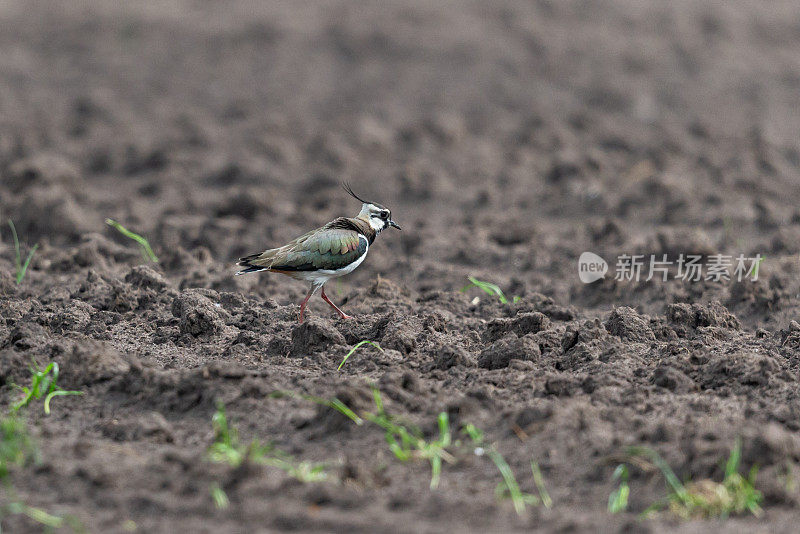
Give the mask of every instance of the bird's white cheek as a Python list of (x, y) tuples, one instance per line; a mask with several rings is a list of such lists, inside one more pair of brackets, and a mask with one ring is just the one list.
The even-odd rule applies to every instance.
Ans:
[(371, 217), (369, 220), (369, 223), (373, 230), (377, 231), (375, 232), (379, 232), (384, 228), (384, 224), (383, 221)]

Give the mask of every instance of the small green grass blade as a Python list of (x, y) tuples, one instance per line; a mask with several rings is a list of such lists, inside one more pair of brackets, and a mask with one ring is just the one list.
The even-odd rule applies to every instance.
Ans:
[(621, 464), (616, 467), (612, 477), (612, 481), (619, 481), (619, 486), (609, 495), (608, 506), (609, 513), (616, 514), (627, 510), (630, 490), (627, 480), (629, 475), (628, 468), (626, 464)]
[(24, 278), (30, 263), (39, 245), (37, 243), (32, 247), (20, 269), (18, 270), (16, 279), (16, 283), (20, 284)]
[(444, 448), (450, 445), (451, 441), (451, 434), (450, 429), (449, 418), (447, 412), (440, 412), (437, 420), (440, 434), (440, 439), (439, 444)]
[(60, 528), (67, 524), (76, 532), (84, 531), (80, 522), (69, 516), (60, 516), (52, 514), (40, 508), (31, 506), (19, 500), (14, 489), (10, 475), (13, 467), (24, 467), (31, 463), (37, 463), (41, 461), (37, 447), (29, 432), (24, 419), (13, 412), (6, 416), (0, 417), (0, 491), (3, 495), (0, 499), (0, 516), (22, 514), (44, 526), (47, 530)]
[(38, 450), (24, 420), (19, 416), (13, 413), (0, 418), (0, 481), (4, 479), (12, 466), (22, 466), (32, 461), (36, 462), (38, 455)]
[(46, 396), (44, 403), (44, 408), (45, 414), (50, 415), (50, 402), (52, 398), (59, 396), (76, 396), (83, 395), (83, 392), (79, 391), (56, 390), (58, 391), (53, 391)]
[(213, 501), (215, 505), (218, 509), (227, 509), (230, 504), (229, 498), (225, 492), (218, 484), (215, 483), (211, 485), (210, 492)]
[(630, 449), (631, 456), (639, 455), (647, 457), (662, 473), (670, 491), (666, 497), (652, 504), (641, 514), (645, 517), (653, 513), (666, 510), (683, 519), (702, 518), (726, 518), (733, 514), (740, 514), (748, 511), (758, 518), (763, 512), (759, 504), (763, 499), (761, 492), (755, 489), (755, 469), (751, 469), (748, 479), (739, 473), (741, 457), (741, 443), (738, 439), (725, 463), (725, 477), (721, 483), (706, 479), (696, 482), (681, 483), (669, 465), (654, 451), (645, 447), (638, 447)]
[(20, 245), (17, 232), (13, 221), (9, 218), (8, 223), (11, 230), (14, 243), (15, 253), (15, 280), (18, 285), (22, 282), (32, 259), (38, 247), (38, 243), (34, 245), (28, 254), (24, 262), (22, 261), (21, 256)]
[[(216, 410), (212, 418), (212, 426), (214, 431), (215, 441), (208, 447), (207, 458), (211, 461), (217, 463), (225, 463), (233, 468), (237, 468), (244, 464), (251, 464), (264, 465), (279, 468), (292, 477), (303, 482), (312, 482), (324, 480), (327, 476), (324, 464), (318, 464), (307, 462), (298, 462), (290, 455), (278, 449), (271, 444), (261, 445), (258, 440), (253, 440), (247, 445), (240, 442), (237, 429), (227, 421), (224, 405), (218, 401)], [(224, 502), (220, 493), (212, 491), (212, 495), (218, 503)]]
[(147, 259), (155, 263), (159, 261), (158, 257), (154, 253), (148, 241), (144, 237), (129, 230), (113, 219), (106, 218), (105, 222), (116, 229), (125, 236), (137, 242), (141, 247)]
[(280, 398), (284, 397), (301, 398), (308, 401), (331, 408), (341, 413), (350, 419), (356, 424), (360, 426), (364, 423), (363, 419), (360, 417), (342, 402), (338, 399), (330, 400), (312, 395), (306, 394), (301, 394), (286, 390), (276, 390), (268, 395), (272, 398)]
[(430, 460), (432, 471), (432, 475), (430, 485), (430, 489), (437, 489), (440, 481), (443, 456), (446, 448), (450, 446), (451, 442), (451, 436), (449, 420), (447, 412), (440, 412), (437, 419), (439, 434), (439, 440), (428, 445), (428, 453)]
[(544, 480), (539, 464), (532, 460), (531, 463), (531, 468), (534, 482), (537, 488), (542, 504), (548, 509), (552, 507), (552, 499), (546, 489), (544, 484)]
[(522, 493), (514, 475), (510, 467), (502, 455), (494, 449), (489, 449), (487, 453), (499, 470), (509, 492), (511, 500), (518, 515), (522, 515), (525, 510), (525, 502), (523, 498)]
[(472, 424), (470, 423), (464, 426), (464, 431), (470, 438), (474, 442), (478, 445), (481, 445), (483, 441), (483, 432)]
[(621, 482), (619, 487), (609, 495), (608, 509), (609, 513), (616, 514), (627, 510), (630, 489), (627, 482)]
[(385, 414), (383, 406), (382, 398), (380, 392), (375, 386), (371, 387), (373, 398), (376, 408), (377, 414), (380, 416)]
[(26, 387), (14, 384), (15, 387), (23, 392), (23, 396), (21, 400), (11, 405), (11, 412), (17, 412), (23, 407), (28, 405), (33, 397), (33, 393), (32, 390)]
[(654, 450), (644, 447), (631, 447), (628, 453), (632, 456), (643, 456), (649, 459), (662, 473), (668, 485), (679, 499), (687, 504), (690, 500), (688, 493), (684, 485), (680, 481), (666, 461)]
[(754, 262), (747, 274), (750, 278), (756, 279), (758, 278), (758, 274), (761, 263), (766, 259), (766, 256), (760, 256), (759, 254), (758, 260)]
[(64, 525), (64, 520), (62, 517), (51, 514), (42, 509), (26, 505), (23, 505), (23, 513), (33, 520), (47, 527), (58, 529)]
[(275, 391), (269, 396), (276, 398), (287, 396), (292, 397), (300, 397), (320, 405), (327, 406), (340, 412), (359, 425), (363, 424), (365, 420), (381, 428), (384, 432), (384, 438), (394, 456), (399, 460), (403, 462), (414, 459), (425, 459), (431, 463), (431, 488), (435, 489), (438, 485), (440, 480), (443, 462), (454, 463), (456, 458), (445, 449), (453, 444), (447, 412), (441, 412), (438, 416), (437, 420), (439, 432), (439, 440), (429, 442), (425, 440), (421, 431), (413, 425), (402, 424), (395, 421), (393, 417), (386, 413), (383, 401), (380, 392), (375, 386), (371, 386), (375, 408), (374, 412), (364, 412), (361, 417), (337, 398), (330, 400), (304, 394), (298, 394), (288, 391)]
[(496, 495), (501, 496), (507, 491), (517, 514), (521, 516), (525, 513), (526, 499), (519, 486), (511, 468), (500, 452), (496, 450), (494, 446), (484, 446), (483, 439), (483, 433), (478, 428), (471, 424), (464, 425), (464, 430), (476, 445), (481, 446), (486, 454), (492, 461), (498, 469), (503, 479), (504, 489), (500, 485), (496, 491)]
[(502, 304), (507, 304), (508, 300), (503, 292), (498, 285), (492, 283), (479, 280), (469, 275), (468, 279), (470, 283), (462, 288), (460, 292), (464, 292), (472, 287), (477, 287), (484, 291), (485, 293), (496, 296)]
[(341, 401), (337, 398), (332, 399), (334, 400), (328, 402), (327, 405), (332, 408), (338, 411), (350, 419), (358, 425), (363, 425), (363, 420), (355, 412), (348, 407)]
[(17, 275), (18, 276), (21, 266), (21, 256), (18, 235), (14, 224), (12, 220), (8, 218), (8, 223), (12, 232), (13, 239), (15, 248), (15, 264)]
[(368, 340), (362, 340), (355, 345), (346, 355), (342, 361), (338, 366), (337, 371), (341, 370), (343, 366), (348, 359), (357, 349), (366, 344), (372, 345), (380, 351), (383, 352), (383, 350), (378, 343)]
[(57, 362), (52, 362), (43, 369), (39, 369), (35, 361), (30, 367), (31, 377), (31, 388), (14, 384), (11, 385), (24, 393), (21, 399), (11, 405), (11, 412), (17, 412), (22, 408), (29, 405), (32, 400), (44, 398), (44, 411), (48, 416), (50, 412), (50, 402), (55, 396), (82, 395), (84, 392), (76, 391), (70, 391), (64, 390), (56, 384), (59, 374), (59, 368)]
[(434, 456), (431, 460), (432, 474), (430, 484), (430, 489), (434, 490), (438, 487), (440, 480), (441, 472), (442, 460), (440, 456)]
[(741, 458), (741, 439), (737, 438), (734, 446), (732, 450), (726, 463), (725, 472), (725, 477), (728, 478), (739, 472), (738, 471)]

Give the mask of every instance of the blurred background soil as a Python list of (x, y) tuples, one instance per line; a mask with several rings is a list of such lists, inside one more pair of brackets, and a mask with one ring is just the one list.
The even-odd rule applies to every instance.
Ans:
[[(53, 415), (31, 411), (44, 463), (14, 481), (29, 503), (76, 516), (93, 532), (270, 532), (274, 531), (407, 532), (497, 531), (620, 532), (794, 531), (799, 514), (800, 399), (798, 395), (800, 282), (800, 7), (796, 2), (481, 1), (315, 2), (190, 1), (118, 2), (88, 0), (68, 3), (0, 2), (0, 220), (13, 219), (24, 244), (41, 244), (22, 285), (13, 283), (13, 242), (5, 225), (0, 237), (0, 381), (25, 383), (30, 358), (61, 363), (63, 385), (87, 394), (55, 399)], [(555, 506), (530, 509), (521, 517), (493, 495), (500, 476), (489, 462), (466, 453), (444, 468), (440, 489), (430, 491), (428, 464), (396, 462), (378, 429), (355, 427), (298, 398), (270, 399), (276, 389), (344, 399), (359, 409), (370, 409), (366, 378), (381, 387), (388, 409), (434, 434), (437, 413), (447, 410), (454, 425), (474, 422), (505, 455), (526, 491), (534, 491), (528, 462), (538, 461)], [(404, 231), (379, 235), (365, 264), (327, 291), (355, 320), (337, 321), (325, 303), (315, 298), (306, 325), (295, 324), (304, 284), (271, 274), (232, 278), (237, 256), (273, 247), (360, 207), (338, 185), (345, 179), (359, 195), (387, 205)], [(684, 479), (722, 478), (723, 462), (738, 436), (743, 441), (743, 468), (759, 465), (757, 486), (764, 494), (765, 517), (678, 523), (666, 517), (643, 521), (636, 514), (665, 493), (663, 480), (653, 473), (633, 472), (631, 512), (612, 516), (605, 511), (615, 459), (629, 444), (654, 447)], [(216, 399), (224, 401), (244, 437), (270, 441), (301, 459), (328, 462), (329, 482), (303, 485), (275, 469), (230, 470), (204, 461)], [(619, 254), (765, 255), (757, 282), (615, 282), (613, 264)], [(594, 251), (612, 264), (606, 279), (587, 286), (578, 279), (577, 260), (583, 251)], [(107, 216), (148, 237), (161, 262), (147, 265), (134, 244), (103, 223)], [(469, 275), (496, 283), (520, 301), (504, 305), (476, 289), (460, 292)], [(362, 349), (337, 373), (338, 361), (360, 339), (378, 340), (386, 352)], [(226, 511), (214, 508), (208, 488), (220, 480), (232, 503)], [(16, 517), (3, 523), (10, 532), (38, 531), (37, 525)], [(4, 384), (3, 406), (17, 394)]]

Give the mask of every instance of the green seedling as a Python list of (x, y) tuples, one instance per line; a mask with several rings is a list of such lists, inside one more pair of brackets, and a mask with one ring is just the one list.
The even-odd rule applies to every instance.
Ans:
[(263, 457), (258, 461), (263, 465), (274, 467), (282, 470), (292, 477), (302, 482), (316, 482), (325, 480), (327, 477), (324, 464), (316, 463), (305, 461), (298, 462), (290, 455), (271, 446), (270, 446)]
[(17, 233), (13, 221), (9, 219), (8, 223), (11, 229), (15, 248), (15, 271), (16, 269), (15, 279), (17, 284), (21, 283), (26, 273), (33, 256), (38, 248), (38, 243), (33, 246), (29, 252), (23, 263), (20, 249), (20, 245)]
[(517, 513), (523, 515), (527, 505), (537, 506), (541, 504), (548, 508), (552, 507), (552, 500), (545, 488), (539, 465), (532, 461), (531, 466), (534, 482), (540, 495), (535, 495), (522, 492), (512, 470), (502, 455), (494, 446), (485, 444), (483, 432), (472, 424), (466, 424), (463, 430), (476, 446), (475, 451), (478, 455), (486, 454), (498, 468), (503, 480), (494, 491), (498, 499), (510, 498)]
[[(460, 446), (460, 440), (453, 441), (448, 415), (445, 411), (438, 414), (437, 421), (439, 436), (435, 441), (427, 441), (420, 430), (416, 427), (402, 423), (387, 413), (379, 390), (373, 386), (372, 391), (375, 410), (358, 415), (337, 398), (330, 400), (310, 395), (299, 394), (288, 391), (277, 391), (271, 394), (272, 399), (285, 397), (300, 398), (334, 409), (361, 427), (365, 421), (375, 424), (383, 430), (390, 450), (398, 460), (405, 462), (416, 459), (425, 459), (431, 464), (431, 474), (430, 489), (436, 489), (440, 482), (443, 462), (455, 463), (455, 458), (447, 449), (453, 446)], [(531, 468), (533, 479), (539, 495), (530, 495), (521, 491), (511, 470), (504, 458), (494, 447), (485, 447), (483, 437), (483, 433), (473, 425), (465, 425), (464, 432), (472, 439), (477, 451), (488, 454), (500, 471), (503, 479), (496, 491), (499, 497), (507, 496), (511, 498), (518, 513), (523, 514), (526, 505), (543, 505), (549, 508), (552, 504), (552, 500), (545, 488), (542, 474), (537, 462), (531, 461)]]
[(23, 419), (14, 414), (0, 418), (0, 480), (5, 481), (13, 467), (21, 467), (39, 461), (38, 451)]
[(229, 498), (223, 489), (217, 483), (213, 483), (210, 488), (210, 493), (213, 501), (215, 505), (218, 509), (227, 509), (230, 504)]
[[(75, 531), (82, 531), (83, 527), (74, 518), (57, 516), (49, 513), (42, 509), (27, 505), (19, 499), (12, 485), (10, 475), (13, 468), (21, 468), (40, 461), (39, 453), (23, 419), (14, 413), (0, 419), (0, 482), (4, 494), (0, 501), (6, 501), (0, 507), (0, 521), (4, 517), (10, 515), (24, 515), (46, 527), (55, 529), (60, 528), (67, 524)], [(0, 533), (3, 531), (0, 525)]]
[[(509, 301), (498, 285), (488, 282), (479, 280), (469, 275), (468, 279), (470, 283), (462, 288), (460, 292), (464, 292), (473, 287), (478, 287), (486, 293), (497, 297), (502, 304), (507, 304)], [(522, 299), (518, 296), (514, 296), (512, 300), (513, 303), (517, 303)]]
[(746, 477), (739, 473), (741, 457), (741, 442), (737, 440), (725, 465), (725, 475), (722, 482), (716, 482), (707, 479), (695, 482), (690, 481), (685, 484), (681, 482), (667, 463), (657, 452), (645, 447), (636, 447), (629, 449), (629, 455), (643, 457), (653, 463), (661, 472), (666, 482), (669, 492), (666, 497), (647, 508), (642, 515), (646, 516), (666, 510), (683, 519), (702, 518), (726, 518), (731, 515), (742, 514), (748, 512), (759, 518), (764, 513), (760, 505), (763, 499), (761, 492), (755, 489), (757, 469), (754, 465)]
[(207, 453), (210, 460), (216, 463), (226, 463), (233, 467), (237, 467), (243, 463), (247, 458), (247, 454), (251, 449), (241, 444), (239, 440), (237, 429), (229, 427), (224, 406), (222, 403), (218, 403), (216, 411), (212, 417), (212, 425), (214, 433), (214, 442), (209, 448)]
[(108, 218), (104, 221), (125, 236), (135, 241), (140, 245), (142, 253), (145, 259), (157, 263), (159, 260), (155, 254), (146, 238), (129, 230), (116, 221)]
[[(517, 498), (523, 501), (525, 505), (536, 506), (541, 504), (548, 508), (552, 508), (552, 500), (544, 485), (543, 478), (541, 471), (538, 465), (535, 461), (531, 461), (531, 468), (533, 479), (539, 495), (534, 495), (520, 491)], [(508, 484), (505, 480), (499, 483), (495, 489), (495, 496), (497, 500), (501, 500), (510, 498), (513, 501), (511, 489), (509, 488)]]
[(439, 486), (442, 464), (443, 460), (451, 463), (455, 460), (446, 449), (452, 443), (449, 420), (446, 412), (441, 412), (438, 416), (437, 420), (439, 432), (439, 439), (427, 443), (419, 429), (398, 423), (395, 418), (386, 413), (380, 393), (377, 388), (372, 387), (372, 391), (376, 409), (376, 413), (365, 414), (364, 418), (382, 428), (385, 432), (385, 437), (390, 449), (397, 459), (404, 462), (413, 459), (424, 459), (430, 461), (432, 474), (430, 485), (430, 489), (435, 489)]
[[(24, 515), (36, 522), (48, 528), (57, 529), (63, 527), (66, 523), (65, 518), (63, 517), (51, 514), (40, 508), (30, 506), (18, 501), (14, 501), (0, 507), (0, 517), (7, 515)], [(73, 527), (73, 531), (79, 531), (83, 529)]]
[(619, 464), (616, 468), (612, 476), (612, 481), (618, 481), (618, 487), (609, 495), (608, 504), (608, 509), (609, 513), (615, 514), (626, 511), (628, 506), (628, 501), (630, 493), (630, 489), (628, 484), (629, 472), (626, 464)]
[(340, 370), (348, 359), (357, 349), (366, 344), (372, 345), (380, 351), (383, 352), (383, 350), (377, 342), (367, 340), (363, 340), (359, 342), (347, 353), (337, 369), (337, 371)]
[(59, 396), (80, 395), (84, 392), (76, 391), (68, 391), (61, 388), (56, 384), (59, 374), (59, 367), (56, 362), (52, 362), (42, 369), (34, 362), (30, 368), (31, 374), (32, 375), (30, 388), (13, 384), (16, 388), (22, 391), (23, 395), (22, 399), (12, 405), (11, 409), (14, 413), (26, 406), (34, 399), (39, 399), (44, 398), (44, 411), (48, 416), (50, 413), (50, 403), (53, 398)]
[(439, 414), (437, 420), (439, 432), (439, 439), (430, 442), (426, 441), (418, 428), (400, 423), (385, 411), (382, 398), (377, 388), (372, 387), (373, 398), (375, 405), (375, 413), (369, 412), (358, 415), (341, 401), (335, 398), (331, 400), (304, 394), (297, 394), (287, 391), (276, 391), (270, 396), (274, 398), (289, 397), (298, 397), (333, 409), (347, 417), (357, 425), (362, 426), (366, 420), (384, 429), (385, 437), (391, 451), (397, 459), (404, 462), (415, 459), (424, 459), (430, 461), (432, 474), (430, 485), (431, 489), (436, 489), (440, 481), (442, 462), (454, 463), (455, 459), (446, 449), (452, 445), (452, 439), (448, 417), (445, 411)]
[(247, 463), (259, 465), (265, 465), (281, 469), (290, 476), (302, 482), (312, 482), (324, 480), (327, 476), (324, 470), (325, 465), (306, 462), (297, 462), (288, 454), (275, 448), (272, 444), (262, 445), (257, 439), (247, 444), (242, 443), (239, 438), (237, 429), (230, 426), (227, 420), (225, 409), (223, 403), (218, 403), (217, 410), (212, 418), (215, 438), (214, 443), (209, 447), (208, 457), (212, 462), (225, 463), (235, 468)]
[(753, 264), (747, 275), (748, 276), (754, 279), (754, 280), (758, 278), (758, 274), (761, 263), (766, 259), (766, 256), (761, 256), (759, 255), (757, 260)]
[(544, 483), (544, 479), (539, 466), (535, 461), (531, 460), (531, 468), (533, 479), (543, 505), (548, 509), (552, 507), (552, 499), (546, 489)]
[(272, 392), (269, 396), (271, 398), (282, 398), (284, 397), (299, 398), (321, 405), (326, 406), (337, 411), (355, 423), (360, 426), (364, 424), (364, 420), (337, 398), (331, 400), (306, 394), (298, 394), (291, 391), (282, 390)]

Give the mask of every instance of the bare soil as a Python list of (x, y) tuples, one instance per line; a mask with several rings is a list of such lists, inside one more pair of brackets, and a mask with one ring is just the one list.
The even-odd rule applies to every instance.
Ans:
[[(79, 518), (90, 532), (340, 532), (709, 532), (795, 531), (800, 512), (799, 324), (800, 182), (800, 7), (794, 2), (595, 1), (475, 2), (86, 2), (7, 2), (0, 7), (0, 220), (13, 219), (24, 244), (41, 243), (22, 285), (13, 283), (13, 244), (5, 227), (0, 244), (0, 393), (4, 407), (18, 396), (9, 383), (26, 384), (29, 361), (60, 363), (61, 385), (86, 394), (55, 399), (50, 417), (37, 405), (27, 410), (42, 450), (42, 464), (13, 475), (18, 492), (31, 504)], [(338, 320), (324, 301), (313, 299), (306, 324), (295, 322), (304, 285), (277, 275), (232, 276), (236, 257), (278, 244), (359, 207), (337, 184), (346, 179), (359, 194), (389, 206), (403, 231), (382, 233), (362, 266), (327, 292), (354, 320)], [(500, 476), (492, 463), (462, 446), (432, 492), (427, 462), (397, 462), (377, 427), (360, 426), (298, 397), (271, 398), (278, 389), (341, 400), (358, 410), (370, 409), (369, 380), (380, 388), (388, 410), (435, 436), (437, 414), (446, 410), (454, 428), (471, 421), (503, 452), (525, 491), (534, 492), (528, 462), (538, 461), (555, 505), (516, 515), (510, 503), (493, 497)], [(644, 445), (659, 451), (683, 480), (721, 479), (724, 459), (739, 436), (743, 445), (743, 470), (758, 464), (765, 516), (684, 522), (665, 516), (643, 521), (637, 514), (667, 491), (659, 474), (632, 470), (630, 512), (613, 516), (605, 512), (613, 470), (628, 445)], [(614, 258), (621, 254), (765, 255), (757, 282), (614, 281)], [(328, 463), (329, 481), (304, 485), (272, 467), (233, 469), (206, 461), (216, 400), (223, 401), (243, 438), (270, 441), (299, 459)], [(612, 263), (607, 279), (585, 286), (578, 278), (577, 257), (591, 250)], [(148, 237), (161, 262), (147, 265), (134, 243), (103, 223), (108, 216)], [(514, 303), (504, 304), (476, 289), (460, 292), (470, 275), (499, 284)], [(41, 527), (18, 516), (2, 521), (8, 532), (37, 532)], [(232, 502), (227, 510), (215, 509), (208, 488), (220, 482)], [(386, 349), (360, 349), (338, 373), (336, 368), (351, 346), (366, 338)]]

